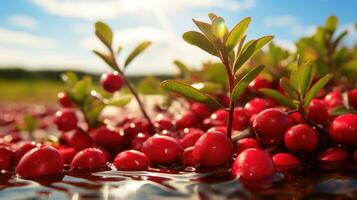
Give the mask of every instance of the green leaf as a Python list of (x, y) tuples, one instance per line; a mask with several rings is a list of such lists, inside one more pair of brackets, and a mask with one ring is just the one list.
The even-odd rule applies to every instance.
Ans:
[(233, 89), (232, 95), (232, 99), (235, 100), (239, 98), (244, 92), (246, 88), (249, 84), (252, 81), (259, 75), (264, 68), (264, 65), (261, 65), (252, 69), (247, 73), (246, 74), (241, 80), (237, 82)]
[(122, 46), (119, 46), (116, 52), (117, 57), (121, 52), (123, 48)]
[(212, 31), (211, 24), (210, 24), (193, 19), (193, 21), (196, 25), (202, 32), (209, 41), (216, 47), (220, 47), (220, 43), (219, 40)]
[(209, 53), (213, 55), (218, 57), (219, 55), (218, 51), (204, 35), (198, 32), (192, 31), (190, 31), (183, 34), (183, 39), (188, 43), (192, 45), (196, 46)]
[(37, 128), (38, 124), (37, 120), (31, 116), (29, 115), (24, 115), (23, 117), (25, 125), (25, 130), (31, 133), (32, 132)]
[(105, 101), (106, 105), (108, 105), (120, 107), (126, 105), (130, 102), (132, 98), (131, 95), (122, 95), (124, 96), (120, 96), (114, 97), (110, 99), (108, 99)]
[(113, 37), (113, 33), (111, 29), (108, 25), (103, 22), (98, 21), (98, 22), (95, 23), (95, 33), (98, 38), (102, 41), (104, 45), (111, 49)]
[(131, 63), (133, 59), (141, 53), (148, 47), (151, 45), (151, 42), (147, 41), (145, 41), (141, 43), (130, 53), (125, 62), (124, 67), (125, 68)]
[(190, 85), (193, 87), (201, 91), (201, 92), (213, 94), (222, 92), (222, 85), (217, 83), (211, 82), (207, 82), (208, 81), (204, 82), (198, 82)]
[(349, 111), (346, 107), (342, 106), (341, 106), (334, 108), (331, 112), (331, 114), (334, 116), (336, 116), (340, 115), (349, 113), (352, 111)]
[(304, 105), (307, 106), (309, 105), (311, 101), (325, 85), (330, 81), (333, 76), (332, 74), (327, 74), (314, 84), (311, 88), (306, 95), (305, 99), (304, 100)]
[(219, 17), (213, 13), (208, 13), (208, 16), (211, 21), (212, 21), (216, 18)]
[(338, 20), (336, 16), (331, 16), (326, 20), (326, 24), (325, 26), (326, 30), (327, 30), (331, 33), (335, 31), (338, 25)]
[(66, 83), (67, 86), (71, 87), (75, 85), (77, 83), (78, 79), (78, 78), (75, 73), (71, 72), (67, 72), (61, 75), (62, 80)]
[(251, 21), (251, 19), (249, 16), (241, 21), (236, 25), (233, 28), (229, 33), (226, 40), (225, 45), (225, 49), (226, 53), (228, 53), (232, 51), (240, 42), (245, 35), (246, 32)]
[(298, 100), (299, 96), (298, 98), (298, 93), (290, 84), (287, 78), (284, 77), (280, 79), (280, 84), (283, 88), (289, 97), (292, 99)]
[(174, 60), (174, 64), (176, 65), (180, 72), (180, 73), (182, 76), (183, 77), (187, 78), (190, 73), (190, 70), (185, 64), (178, 60)]
[(223, 106), (215, 100), (210, 97), (199, 90), (189, 85), (188, 84), (173, 80), (166, 80), (161, 83), (161, 88), (162, 86), (165, 90), (179, 94), (189, 99), (200, 102), (213, 105), (217, 107), (219, 107), (223, 108)]
[(277, 91), (272, 89), (265, 88), (263, 89), (258, 90), (263, 93), (263, 94), (276, 100), (281, 104), (293, 109), (297, 107), (292, 100), (285, 96), (281, 94), (281, 93)]
[(73, 98), (78, 102), (82, 102), (84, 101), (86, 96), (90, 93), (90, 90), (92, 85), (92, 81), (91, 77), (87, 76), (86, 76), (81, 80), (80, 80), (74, 85), (73, 92)]
[(338, 45), (342, 40), (348, 33), (348, 31), (346, 30), (344, 31), (338, 35), (335, 41), (334, 42), (334, 46), (337, 47)]
[(312, 80), (314, 76), (314, 72), (311, 66), (312, 65), (310, 65), (306, 63), (307, 64), (305, 64), (298, 68), (297, 76), (299, 77), (298, 88), (298, 92), (304, 97), (311, 84)]
[(217, 38), (221, 39), (225, 38), (225, 35), (226, 37), (228, 31), (223, 18), (221, 17), (216, 17), (212, 22), (212, 31)]
[(116, 70), (114, 62), (111, 56), (112, 55), (107, 55), (98, 51), (94, 50), (93, 49), (93, 53), (94, 53), (99, 57), (107, 64), (113, 69)]

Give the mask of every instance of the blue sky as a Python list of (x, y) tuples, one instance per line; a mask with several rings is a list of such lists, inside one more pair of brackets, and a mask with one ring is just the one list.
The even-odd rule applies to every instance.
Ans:
[(197, 66), (200, 62), (211, 59), (209, 55), (183, 42), (181, 38), (182, 33), (195, 28), (190, 18), (207, 20), (206, 13), (213, 12), (224, 17), (229, 28), (243, 18), (250, 15), (253, 19), (249, 31), (249, 37), (253, 38), (268, 34), (275, 36), (275, 42), (291, 50), (295, 49), (292, 43), (302, 36), (311, 34), (317, 25), (322, 24), (328, 15), (338, 15), (340, 22), (340, 30), (347, 29), (352, 31), (345, 41), (348, 45), (357, 39), (357, 34), (352, 25), (357, 22), (357, 1), (351, 0), (314, 0), (310, 1), (292, 0), (137, 0), (0, 0), (0, 66), (22, 66), (28, 69), (76, 69), (94, 72), (101, 72), (110, 70), (102, 62), (91, 53), (91, 49), (104, 49), (95, 38), (93, 32), (93, 23), (97, 20), (104, 20), (112, 26), (116, 34), (115, 45), (120, 44), (124, 46), (123, 56), (125, 57), (135, 46), (135, 44), (143, 40), (150, 40), (154, 43), (143, 55), (135, 60), (127, 71), (131, 74), (142, 74), (149, 73), (154, 74), (175, 72), (175, 68), (172, 63), (172, 59), (179, 59), (190, 65)]

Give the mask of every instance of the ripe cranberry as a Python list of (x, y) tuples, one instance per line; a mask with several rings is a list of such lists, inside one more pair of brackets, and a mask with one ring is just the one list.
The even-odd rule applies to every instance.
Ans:
[(174, 163), (180, 160), (182, 156), (183, 150), (183, 149), (180, 143), (175, 139), (171, 137), (167, 136), (160, 135), (156, 135), (152, 137), (151, 137), (144, 142), (142, 148), (142, 152), (146, 154), (150, 159), (153, 162), (159, 164), (169, 164)]
[(320, 162), (340, 162), (345, 161), (349, 159), (349, 154), (347, 151), (340, 147), (331, 147), (320, 154), (318, 158)]
[(195, 166), (195, 161), (193, 155), (193, 151), (194, 147), (189, 147), (185, 149), (183, 153), (182, 163), (185, 167), (194, 166)]
[(298, 152), (305, 153), (312, 152), (317, 148), (318, 142), (318, 136), (314, 130), (309, 126), (305, 124), (299, 124), (301, 125), (296, 125), (289, 128), (285, 134), (284, 140), (285, 144), (285, 145), (290, 151), (294, 152)]
[(131, 140), (130, 149), (141, 151), (142, 146), (145, 141), (149, 138), (150, 138), (150, 135), (147, 133), (139, 133)]
[(222, 109), (218, 109), (220, 110), (217, 110), (213, 113), (212, 113), (210, 117), (205, 119), (203, 122), (203, 124), (206, 128), (210, 128), (214, 126), (226, 126), (228, 118), (228, 112)]
[(250, 116), (257, 114), (266, 109), (270, 107), (270, 103), (267, 100), (259, 98), (255, 98), (249, 101), (249, 102), (245, 104), (244, 108)]
[(351, 89), (353, 90), (349, 90), (348, 93), (348, 103), (350, 107), (356, 110), (357, 110), (357, 89)]
[(271, 88), (272, 86), (271, 82), (267, 80), (264, 76), (260, 75), (258, 75), (248, 86), (248, 91), (253, 92), (251, 93), (256, 93), (260, 90), (258, 89), (267, 88)]
[(188, 148), (189, 147), (194, 146), (196, 142), (204, 133), (204, 132), (198, 129), (191, 129), (191, 131), (186, 134), (180, 141), (181, 144), (184, 149)]
[(106, 154), (101, 150), (97, 148), (87, 148), (77, 153), (73, 159), (71, 163), (71, 169), (98, 169), (103, 168), (107, 166), (107, 162), (108, 160)]
[(172, 130), (174, 127), (173, 123), (171, 122), (173, 121), (161, 115), (158, 115), (154, 121), (153, 120), (153, 124), (157, 129), (162, 131), (163, 130)]
[(328, 123), (329, 116), (328, 112), (322, 100), (318, 99), (313, 99), (310, 104), (308, 110), (308, 118), (312, 121), (318, 124), (322, 124), (322, 125), (326, 124), (327, 121)]
[(275, 171), (275, 167), (272, 159), (270, 155), (264, 151), (260, 149), (251, 148), (246, 150), (245, 150), (237, 156), (236, 160), (235, 160), (233, 165), (232, 170), (233, 175), (244, 181), (260, 181), (264, 180), (269, 179), (274, 175)]
[(351, 145), (356, 146), (357, 144), (357, 115), (355, 114), (344, 114), (339, 116), (334, 119), (330, 126), (329, 133), (331, 139), (338, 143), (346, 145)]
[(221, 132), (227, 134), (227, 127), (225, 126), (215, 126), (213, 127), (212, 127), (205, 132), (209, 132), (216, 131)]
[(149, 159), (144, 153), (134, 150), (127, 150), (118, 154), (115, 158), (113, 163), (115, 167), (119, 170), (128, 171), (138, 171), (147, 170), (150, 164), (150, 160)]
[(196, 116), (193, 112), (188, 112), (178, 117), (180, 118), (176, 120), (176, 128), (179, 129), (187, 128), (196, 126), (198, 124), (198, 120)]
[(0, 147), (0, 171), (3, 170), (10, 170), (12, 166), (12, 161), (13, 155), (12, 151), (11, 151), (8, 149), (4, 147)]
[(108, 73), (102, 75), (101, 80), (100, 78), (100, 83), (103, 88), (108, 92), (113, 93), (119, 90), (120, 90), (123, 85), (124, 81), (122, 76), (116, 71)]
[(238, 140), (236, 144), (236, 151), (235, 151), (238, 156), (242, 151), (243, 151), (250, 148), (256, 148), (260, 149), (261, 148), (257, 140), (253, 138), (245, 138)]
[(35, 142), (31, 142), (27, 141), (25, 142), (21, 142), (16, 148), (14, 152), (14, 160), (16, 165), (25, 154), (26, 153), (32, 149), (38, 146), (37, 145)]
[(236, 130), (244, 130), (247, 126), (248, 125), (250, 116), (249, 115), (244, 109), (240, 107), (236, 107), (234, 110), (233, 125), (233, 129)]
[(19, 162), (16, 168), (16, 173), (20, 176), (26, 178), (36, 178), (41, 177), (58, 174), (62, 173), (63, 167), (63, 161), (61, 156), (59, 152), (55, 148), (48, 146), (43, 146), (41, 147), (37, 147), (31, 150), (24, 155)]
[(196, 102), (191, 105), (191, 111), (200, 119), (204, 119), (210, 116), (211, 115), (211, 111), (210, 110), (206, 105), (201, 103), (196, 103)]
[(301, 164), (300, 160), (293, 155), (288, 153), (276, 153), (272, 158), (277, 171), (282, 172), (284, 172), (297, 169), (300, 165)]
[(65, 108), (68, 108), (73, 107), (73, 103), (69, 97), (66, 92), (60, 92), (59, 94), (58, 92), (57, 98), (58, 96), (58, 101), (61, 106)]
[(281, 143), (283, 140), (285, 131), (286, 131), (289, 126), (289, 119), (288, 114), (277, 109), (267, 109), (257, 115), (253, 123), (253, 129), (258, 139), (262, 144), (267, 145), (275, 145)]
[(70, 132), (67, 132), (66, 135), (67, 144), (69, 147), (73, 147), (76, 151), (77, 152), (90, 147), (92, 146), (92, 140), (86, 132), (79, 128), (77, 128), (77, 129)]
[(217, 131), (212, 131), (206, 133), (200, 137), (197, 141), (194, 146), (193, 155), (195, 161), (198, 165), (205, 166), (211, 166), (220, 165), (228, 162), (232, 159), (233, 151), (233, 145), (230, 139), (225, 135), (227, 134)]
[(325, 96), (324, 101), (325, 104), (329, 109), (334, 108), (343, 104), (343, 99), (341, 93), (339, 89), (335, 89), (335, 90), (329, 93)]
[(91, 133), (91, 136), (93, 140), (96, 145), (106, 149), (113, 150), (117, 149), (118, 148), (122, 145), (124, 138), (116, 131), (112, 129), (105, 126), (102, 126), (98, 128), (94, 130), (95, 131)]
[(289, 114), (290, 125), (292, 126), (293, 125), (301, 124), (305, 124), (305, 121), (302, 116), (299, 112), (296, 112)]
[(59, 148), (57, 149), (60, 154), (62, 158), (64, 163), (66, 164), (70, 164), (71, 163), (73, 159), (76, 154), (77, 150), (76, 152), (75, 148), (69, 147), (65, 147), (63, 148)]
[(57, 128), (61, 131), (69, 131), (74, 129), (78, 127), (77, 126), (78, 120), (75, 112), (70, 110), (60, 110), (62, 111), (57, 111), (55, 115), (54, 122), (57, 126)]
[(136, 119), (131, 122), (125, 124), (123, 128), (124, 134), (124, 138), (125, 142), (130, 144), (130, 141), (139, 133), (145, 133), (149, 132), (149, 126), (147, 121), (142, 119)]

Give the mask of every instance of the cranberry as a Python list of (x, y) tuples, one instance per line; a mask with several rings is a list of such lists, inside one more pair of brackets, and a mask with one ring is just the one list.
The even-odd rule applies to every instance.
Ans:
[(26, 142), (22, 142), (19, 144), (14, 152), (14, 160), (16, 165), (25, 154), (26, 153), (32, 149), (38, 146), (37, 145), (35, 142), (31, 142), (27, 141)]
[(69, 97), (66, 92), (60, 92), (59, 94), (58, 92), (57, 98), (58, 96), (58, 101), (61, 106), (65, 108), (68, 108), (73, 107), (73, 103)]
[(291, 125), (304, 124), (305, 122), (305, 121), (301, 114), (298, 112), (294, 112), (290, 114), (289, 115), (290, 125), (293, 126)]
[(300, 160), (293, 155), (288, 153), (276, 153), (272, 158), (277, 171), (282, 172), (284, 172), (297, 169), (301, 164)]
[(232, 170), (233, 175), (244, 181), (260, 181), (264, 180), (269, 179), (274, 175), (275, 171), (275, 167), (272, 159), (270, 155), (263, 150), (254, 148), (249, 149), (245, 150), (237, 156), (236, 160), (235, 160), (233, 165)]
[(43, 146), (41, 147), (37, 147), (27, 152), (21, 159), (18, 164), (16, 168), (16, 173), (20, 176), (26, 178), (36, 178), (41, 177), (58, 174), (62, 173), (62, 171), (64, 166), (62, 158), (59, 152), (55, 148), (47, 146)]
[(96, 129), (95, 129), (91, 136), (95, 144), (106, 149), (113, 150), (117, 149), (118, 148), (122, 145), (124, 138), (116, 131), (112, 129), (105, 126), (102, 126)]
[(150, 138), (150, 135), (146, 133), (139, 133), (131, 140), (130, 149), (141, 151), (142, 146), (145, 141), (149, 138)]
[(181, 144), (184, 149), (195, 145), (196, 141), (204, 134), (204, 132), (198, 129), (191, 129), (190, 132), (187, 133), (180, 141)]
[(209, 128), (213, 126), (225, 126), (227, 124), (228, 116), (228, 112), (222, 109), (218, 109), (220, 110), (216, 110), (210, 117), (205, 119), (203, 122), (204, 126), (207, 128)]
[(130, 141), (139, 133), (145, 133), (149, 132), (149, 126), (147, 121), (142, 119), (137, 119), (125, 124), (123, 128), (124, 133), (124, 137), (125, 141), (126, 142), (130, 144)]
[(341, 93), (339, 89), (335, 89), (335, 90), (329, 93), (325, 96), (324, 101), (325, 104), (329, 109), (334, 108), (343, 104), (343, 99)]
[(162, 131), (163, 130), (171, 130), (175, 127), (174, 126), (172, 122), (173, 121), (169, 119), (162, 116), (163, 115), (158, 115), (154, 121), (153, 122), (154, 126), (158, 129)]
[(70, 110), (60, 110), (62, 111), (57, 111), (55, 115), (54, 121), (60, 131), (69, 131), (74, 129), (78, 127), (77, 126), (78, 120), (75, 112)]
[(332, 140), (333, 140), (338, 143), (346, 145), (351, 145), (356, 146), (357, 144), (357, 115), (355, 114), (344, 114), (339, 116), (334, 119), (330, 126), (329, 134)]
[(122, 76), (116, 71), (112, 72), (106, 74), (103, 74), (100, 80), (100, 83), (103, 88), (108, 92), (113, 93), (121, 89), (122, 86), (124, 81)]
[(353, 89), (349, 91), (348, 92), (348, 103), (350, 107), (356, 110), (357, 110), (357, 89)]
[(349, 159), (349, 154), (347, 151), (340, 147), (331, 147), (323, 152), (319, 155), (318, 159), (323, 162), (340, 162), (345, 161)]
[(10, 170), (12, 166), (12, 161), (13, 155), (12, 151), (11, 151), (8, 149), (4, 147), (0, 147), (0, 171), (3, 170)]
[(92, 146), (92, 140), (86, 132), (85, 133), (82, 129), (76, 128), (78, 129), (66, 133), (66, 138), (67, 144), (69, 147), (73, 147), (76, 151), (77, 152), (90, 147)]
[(128, 171), (138, 171), (147, 170), (150, 164), (150, 160), (149, 159), (144, 153), (134, 150), (127, 150), (118, 154), (115, 158), (113, 163), (115, 167), (119, 170)]
[(298, 152), (305, 153), (312, 152), (317, 148), (318, 142), (318, 136), (314, 130), (314, 129), (309, 126), (305, 124), (299, 124), (301, 125), (296, 125), (289, 128), (285, 134), (284, 140), (285, 144), (285, 145), (290, 151), (294, 152)]
[(191, 166), (195, 166), (195, 161), (193, 155), (193, 153), (194, 147), (189, 147), (185, 149), (183, 153), (183, 155), (182, 164), (187, 167)]
[(243, 151), (250, 148), (256, 148), (260, 149), (260, 146), (257, 140), (253, 138), (245, 138), (238, 140), (236, 144), (236, 154), (238, 155)]
[(210, 110), (205, 104), (199, 103), (193, 103), (191, 106), (191, 111), (200, 119), (204, 119), (210, 116), (211, 115), (211, 111)]
[(326, 124), (327, 121), (328, 123), (329, 116), (328, 112), (322, 100), (317, 99), (313, 99), (310, 104), (308, 110), (308, 118), (312, 121), (318, 124), (322, 124), (322, 125)]
[(167, 136), (159, 135), (154, 135), (156, 136), (151, 137), (144, 142), (142, 148), (142, 152), (146, 154), (150, 159), (153, 162), (159, 164), (169, 164), (174, 163), (180, 160), (183, 152), (183, 149), (180, 143), (175, 139), (171, 137)]
[(70, 164), (71, 163), (73, 159), (76, 154), (77, 150), (76, 152), (75, 148), (70, 147), (64, 148), (58, 148), (58, 152), (59, 152), (62, 158), (64, 163), (66, 164)]
[(87, 148), (77, 153), (73, 159), (71, 163), (71, 169), (97, 169), (103, 168), (107, 166), (107, 162), (108, 160), (106, 154), (101, 150), (97, 148)]
[(286, 131), (289, 126), (289, 119), (288, 114), (277, 109), (267, 109), (257, 115), (253, 123), (253, 129), (258, 139), (262, 144), (267, 145), (275, 145), (281, 143), (283, 140), (285, 131)]
[(220, 165), (228, 162), (232, 159), (233, 151), (233, 145), (230, 139), (225, 135), (227, 134), (217, 131), (210, 131), (201, 136), (194, 145), (193, 156), (196, 163), (202, 166), (211, 166)]
[(211, 127), (211, 128), (207, 130), (207, 132), (216, 131), (221, 132), (226, 134), (227, 132), (227, 127), (225, 126), (213, 126), (215, 127)]
[(267, 100), (259, 98), (255, 98), (249, 101), (249, 102), (245, 104), (244, 108), (250, 116), (257, 114), (266, 109), (270, 107), (270, 103)]
[(248, 86), (248, 91), (253, 92), (251, 93), (256, 93), (260, 90), (259, 89), (267, 88), (271, 88), (272, 86), (271, 82), (267, 80), (264, 76), (260, 75), (258, 75)]
[(176, 120), (176, 128), (178, 129), (182, 129), (196, 126), (198, 124), (198, 120), (196, 116), (193, 112), (188, 112), (178, 117), (180, 118)]
[(248, 125), (250, 116), (249, 115), (244, 109), (240, 107), (236, 107), (234, 110), (233, 127), (234, 130), (244, 130), (247, 126)]

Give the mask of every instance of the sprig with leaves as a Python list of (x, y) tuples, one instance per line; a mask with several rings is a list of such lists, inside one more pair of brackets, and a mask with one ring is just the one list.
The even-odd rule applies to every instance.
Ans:
[(167, 90), (180, 94), (187, 98), (200, 102), (214, 105), (214, 106), (223, 108), (230, 114), (227, 123), (227, 136), (231, 138), (234, 108), (236, 100), (241, 96), (250, 82), (263, 70), (264, 66), (260, 66), (250, 69), (245, 65), (249, 59), (256, 54), (259, 50), (274, 38), (271, 36), (266, 36), (245, 42), (247, 30), (251, 20), (249, 17), (244, 19), (237, 24), (229, 32), (226, 26), (223, 18), (211, 13), (207, 15), (209, 16), (211, 23), (208, 23), (196, 20), (192, 20), (200, 30), (202, 32), (190, 31), (183, 34), (183, 39), (188, 43), (197, 47), (214, 56), (219, 58), (225, 69), (228, 79), (228, 86), (230, 103), (229, 107), (225, 107), (219, 103), (216, 99), (194, 87), (186, 83), (173, 80), (168, 80), (161, 83), (162, 87)]
[(113, 32), (111, 28), (106, 24), (102, 22), (96, 22), (95, 27), (95, 33), (97, 37), (104, 45), (108, 51), (104, 53), (96, 50), (92, 51), (114, 70), (118, 72), (123, 78), (126, 85), (137, 102), (139, 106), (141, 112), (147, 121), (152, 131), (156, 130), (151, 121), (149, 116), (144, 107), (143, 103), (138, 94), (134, 86), (125, 75), (125, 71), (131, 62), (148, 47), (151, 45), (151, 42), (145, 41), (139, 44), (128, 56), (125, 60), (122, 67), (120, 65), (117, 59), (118, 56), (122, 50), (122, 46), (119, 46), (116, 51), (113, 47)]

